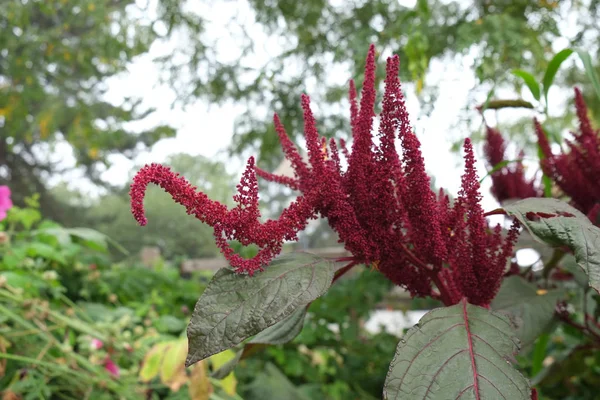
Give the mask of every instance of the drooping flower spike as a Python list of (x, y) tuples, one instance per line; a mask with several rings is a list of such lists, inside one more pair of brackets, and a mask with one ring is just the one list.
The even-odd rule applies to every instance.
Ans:
[[(373, 266), (396, 284), (405, 287), (415, 296), (435, 296), (449, 306), (466, 297), (473, 304), (488, 306), (499, 287), (518, 232), (518, 226), (514, 223), (507, 238), (502, 238), (500, 226), (490, 230), (480, 205), (479, 185), (474, 166), (473, 148), (469, 140), (464, 141), (466, 167), (459, 196), (452, 204), (442, 189), (438, 195), (432, 191), (420, 148), (420, 143), (411, 127), (398, 75), (399, 61), (397, 55), (387, 60), (385, 90), (377, 142), (373, 137), (374, 108), (376, 96), (375, 71), (375, 47), (371, 45), (366, 61), (365, 78), (359, 103), (353, 81), (349, 88), (352, 136), (351, 152), (342, 140), (338, 144), (319, 135), (308, 96), (302, 95), (301, 103), (304, 114), (304, 128), (308, 159), (306, 164), (276, 115), (274, 120), (284, 153), (294, 169), (294, 178), (273, 175), (256, 167), (251, 157), (234, 198), (238, 205), (232, 209), (209, 199), (183, 179), (164, 167), (157, 165), (146, 166), (138, 173), (131, 188), (132, 208), (135, 217), (142, 224), (146, 223), (143, 213), (143, 194), (148, 183), (158, 184), (201, 221), (213, 226), (217, 243), (230, 263), (238, 272), (251, 274), (265, 267), (280, 252), (283, 241), (294, 240), (310, 219), (318, 215), (325, 218), (338, 235), (339, 240), (352, 255), (351, 265), (361, 263)], [(264, 179), (281, 183), (302, 192), (277, 220), (259, 221), (257, 174)], [(234, 238), (245, 245), (253, 243), (260, 247), (259, 255), (249, 260), (243, 259), (234, 253), (227, 243)], [(343, 171), (340, 155), (346, 159), (348, 167)], [(399, 138), (401, 153), (396, 147)]]
[[(269, 220), (263, 223), (259, 222), (260, 214), (258, 207), (258, 188), (253, 156), (248, 161), (247, 167), (237, 188), (239, 193), (233, 197), (238, 205), (231, 209), (220, 203), (209, 199), (205, 194), (199, 191), (183, 178), (166, 167), (155, 164), (148, 165), (141, 169), (135, 177), (130, 190), (132, 213), (140, 225), (145, 225), (147, 221), (144, 215), (143, 200), (148, 183), (154, 183), (170, 194), (174, 200), (185, 207), (188, 214), (193, 215), (199, 220), (213, 227), (216, 243), (230, 263), (238, 272), (252, 274), (266, 265), (280, 252), (283, 242), (287, 240), (296, 240), (296, 234), (305, 227), (308, 220), (315, 217), (312, 207), (301, 195), (288, 206), (277, 220)], [(260, 250), (253, 259), (244, 259), (233, 252), (226, 240), (239, 240), (243, 245), (256, 244)]]

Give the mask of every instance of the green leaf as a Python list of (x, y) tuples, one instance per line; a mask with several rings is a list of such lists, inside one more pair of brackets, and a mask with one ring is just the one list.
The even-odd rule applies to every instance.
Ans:
[(523, 158), (519, 158), (521, 159), (509, 160), (504, 160), (495, 165), (488, 173), (479, 180), (479, 183), (482, 183), (487, 177), (492, 175), (506, 166), (510, 164), (515, 163), (523, 162)]
[(109, 243), (125, 255), (129, 253), (119, 244), (111, 239), (106, 235), (93, 229), (85, 228), (74, 228), (52, 227), (50, 228), (41, 229), (35, 232), (37, 234), (48, 234), (57, 238), (59, 242), (64, 244), (65, 239), (64, 236), (67, 235), (75, 238), (81, 241), (83, 245), (93, 250), (101, 252), (107, 252)]
[(512, 276), (505, 279), (497, 295), (491, 305), (491, 308), (495, 311), (504, 311), (510, 314), (512, 320), (517, 328), (516, 335), (520, 340), (523, 348), (532, 344), (540, 335), (546, 331), (553, 322), (555, 306), (558, 300), (566, 294), (563, 290), (538, 291), (536, 287), (519, 276)]
[(510, 215), (516, 217), (527, 229), (535, 239), (555, 247), (567, 246), (573, 252), (576, 262), (586, 273), (591, 287), (600, 293), (600, 229), (592, 224), (586, 216), (574, 208), (559, 200), (546, 198), (532, 198), (513, 203), (503, 208)]
[(556, 74), (561, 65), (574, 51), (570, 49), (564, 49), (555, 55), (549, 63), (544, 75), (543, 80), (543, 85), (545, 102), (547, 108), (548, 102), (548, 96), (549, 90), (554, 80)]
[(584, 65), (585, 71), (589, 78), (595, 91), (598, 98), (600, 99), (600, 80), (594, 68), (590, 55), (587, 51), (581, 50), (576, 51)]
[(540, 88), (534, 76), (528, 72), (520, 69), (516, 69), (512, 71), (513, 76), (514, 75), (521, 78), (527, 86), (535, 99), (538, 101), (540, 100)]
[(249, 343), (276, 344), (281, 344), (286, 343), (294, 339), (301, 331), (303, 327), (306, 314), (306, 308), (302, 308), (295, 311), (292, 315), (261, 332), (251, 339)]
[(432, 400), (468, 398), (526, 400), (530, 399), (530, 387), (527, 381), (507, 360), (512, 359), (519, 349), (519, 340), (514, 335), (514, 326), (505, 315), (472, 305), (463, 300), (459, 304), (449, 307), (435, 309), (424, 315), (417, 325), (408, 330), (398, 346), (387, 376), (384, 388), (384, 400), (400, 400), (425, 399)]
[(62, 264), (66, 264), (67, 262), (64, 256), (57, 250), (53, 247), (47, 244), (39, 242), (31, 242), (27, 247), (27, 255), (33, 258), (38, 257), (44, 258), (44, 259), (57, 262)]
[(535, 345), (532, 356), (531, 376), (535, 376), (544, 369), (543, 362), (548, 352), (547, 347), (550, 340), (550, 334), (546, 333), (539, 337)]
[(189, 352), (186, 362), (187, 367), (211, 355), (230, 348), (286, 318), (325, 293), (331, 284), (334, 268), (331, 262), (306, 253), (293, 253), (274, 260), (264, 271), (252, 277), (238, 274), (229, 269), (222, 269), (217, 272), (197, 303), (188, 328)]
[[(481, 112), (485, 111), (488, 107), (490, 102), (492, 101), (492, 97), (494, 96), (496, 88), (496, 83), (494, 83), (494, 85), (487, 95), (486, 99), (481, 108)], [(461, 143), (462, 145), (462, 140)]]

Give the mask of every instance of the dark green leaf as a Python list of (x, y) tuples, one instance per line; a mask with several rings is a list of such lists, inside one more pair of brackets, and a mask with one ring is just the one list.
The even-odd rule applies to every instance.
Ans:
[(499, 292), (491, 305), (492, 309), (496, 311), (504, 311), (508, 313), (513, 321), (517, 328), (516, 335), (520, 340), (523, 348), (532, 344), (543, 332), (547, 330), (553, 321), (555, 306), (557, 302), (565, 293), (561, 290), (538, 291), (536, 287), (519, 276), (513, 276), (505, 279)]
[(389, 370), (384, 389), (384, 399), (404, 400), (421, 399), (435, 400), (440, 399), (477, 398), (524, 400), (530, 399), (530, 387), (527, 381), (507, 360), (512, 359), (519, 349), (518, 339), (514, 335), (514, 326), (505, 315), (471, 305), (464, 300), (459, 304), (449, 307), (435, 309), (427, 313), (418, 324), (407, 332), (399, 344)]
[(589, 78), (595, 91), (598, 98), (600, 99), (600, 80), (595, 70), (589, 53), (583, 50), (577, 50), (577, 53), (582, 61), (584, 65), (585, 71)]
[(519, 69), (516, 69), (512, 71), (513, 76), (514, 75), (521, 78), (527, 86), (535, 99), (539, 101), (540, 99), (540, 88), (538, 83), (533, 75), (523, 70)]
[(555, 55), (548, 65), (545, 73), (543, 79), (543, 85), (545, 102), (547, 108), (548, 100), (548, 93), (551, 86), (554, 80), (556, 74), (561, 65), (574, 51), (570, 49), (564, 49)]
[(600, 292), (600, 229), (592, 224), (586, 216), (574, 208), (559, 200), (546, 198), (538, 199), (526, 199), (504, 207), (505, 211), (510, 215), (514, 216), (525, 226), (535, 239), (555, 247), (565, 246), (572, 250), (577, 263), (587, 274), (589, 281), (589, 285)]
[(302, 308), (295, 311), (292, 315), (257, 334), (249, 343), (276, 344), (281, 344), (286, 343), (294, 339), (302, 330), (306, 313), (306, 308)]
[(188, 366), (211, 355), (234, 346), (246, 339), (266, 329), (289, 316), (323, 294), (331, 284), (334, 268), (332, 263), (307, 253), (293, 253), (274, 260), (264, 271), (252, 277), (237, 274), (229, 269), (222, 269), (217, 272), (197, 303), (188, 328), (189, 352), (186, 362)]

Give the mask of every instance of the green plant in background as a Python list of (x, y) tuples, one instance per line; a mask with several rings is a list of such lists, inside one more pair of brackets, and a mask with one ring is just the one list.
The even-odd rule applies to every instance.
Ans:
[[(3, 240), (0, 251), (0, 391), (5, 398), (16, 399), (166, 399), (217, 400), (237, 398), (231, 387), (225, 388), (218, 382), (210, 383), (209, 370), (195, 370), (193, 382), (188, 380), (175, 387), (167, 381), (151, 382), (140, 375), (153, 348), (163, 342), (174, 343), (184, 330), (197, 292), (203, 290), (206, 274), (196, 274), (189, 280), (180, 279), (177, 269), (162, 264), (153, 268), (111, 264), (107, 254), (111, 242), (106, 236), (89, 229), (66, 229), (55, 223), (43, 220), (33, 197), (26, 208), (12, 207), (0, 225)], [(200, 386), (205, 380), (210, 386)]]

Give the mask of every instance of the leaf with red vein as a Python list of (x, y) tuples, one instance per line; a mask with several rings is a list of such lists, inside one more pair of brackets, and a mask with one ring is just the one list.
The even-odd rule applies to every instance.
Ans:
[(412, 328), (405, 335), (399, 344), (386, 379), (384, 390), (384, 400), (439, 399), (496, 399), (525, 400), (530, 399), (531, 390), (528, 381), (512, 366), (510, 361), (519, 349), (519, 341), (514, 335), (514, 326), (506, 316), (468, 303), (464, 299), (459, 303), (450, 307), (435, 309), (429, 312)]

